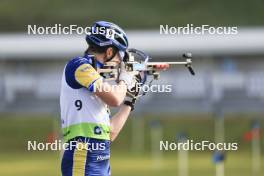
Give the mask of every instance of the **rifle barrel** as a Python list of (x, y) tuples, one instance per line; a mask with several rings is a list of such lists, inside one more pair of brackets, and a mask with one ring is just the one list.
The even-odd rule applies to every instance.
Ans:
[(180, 62), (148, 62), (147, 65), (152, 65), (163, 64), (176, 65), (180, 65), (189, 64), (192, 62), (188, 61), (184, 61)]

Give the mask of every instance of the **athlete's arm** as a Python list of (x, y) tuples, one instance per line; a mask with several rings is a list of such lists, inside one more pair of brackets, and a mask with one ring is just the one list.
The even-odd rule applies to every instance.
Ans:
[(137, 96), (139, 92), (139, 90), (137, 87), (137, 85), (136, 85), (130, 89), (125, 99), (124, 104), (119, 110), (110, 120), (110, 137), (111, 141), (114, 141), (116, 137), (117, 137), (124, 125), (130, 113), (134, 108), (135, 103), (137, 99)]
[(96, 89), (94, 93), (102, 100), (108, 105), (111, 106), (120, 106), (120, 105), (123, 101), (126, 95), (127, 89), (127, 87), (124, 81), (120, 81), (117, 85), (114, 86), (109, 84), (106, 82), (102, 82)]
[(126, 95), (128, 85), (132, 84), (132, 79), (134, 75), (125, 71), (121, 72), (120, 76), (122, 76), (118, 84), (116, 85), (111, 85), (106, 82), (103, 82), (103, 79), (99, 74), (90, 64), (85, 63), (80, 65), (76, 68), (76, 69), (74, 73), (75, 80), (82, 86), (88, 88), (88, 90), (92, 92), (96, 95), (109, 106), (120, 106), (120, 105), (123, 101)]
[(126, 105), (122, 105), (118, 112), (111, 118), (110, 123), (110, 140), (113, 141), (114, 141), (116, 137), (117, 137), (124, 125), (131, 111), (131, 107)]
[(129, 90), (134, 83), (133, 82), (135, 74), (135, 73), (126, 71), (125, 66), (123, 62), (121, 62), (121, 71), (119, 77), (119, 82), (118, 84), (113, 86), (108, 84), (109, 83), (102, 83), (98, 86), (97, 87), (95, 91), (95, 94), (99, 97), (107, 104), (110, 106), (120, 106), (120, 105), (123, 101), (126, 95), (127, 91), (128, 88)]
[[(127, 89), (131, 89), (131, 85), (132, 86), (136, 83), (133, 83), (134, 77), (136, 73), (132, 72), (128, 72), (126, 71), (124, 62), (121, 62), (120, 65), (120, 69), (119, 82), (117, 86), (112, 86), (106, 83), (102, 83), (100, 87), (99, 85), (99, 89), (96, 89), (95, 94), (99, 97), (107, 104), (111, 106), (120, 106), (120, 105), (123, 101), (126, 95)], [(111, 91), (109, 92), (105, 91), (110, 89)]]

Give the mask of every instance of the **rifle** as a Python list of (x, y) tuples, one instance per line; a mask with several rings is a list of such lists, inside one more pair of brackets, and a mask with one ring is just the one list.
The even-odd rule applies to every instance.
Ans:
[[(192, 67), (192, 55), (191, 53), (187, 53), (183, 54), (183, 59), (184, 57), (185, 61), (171, 62), (149, 62), (151, 59), (147, 54), (142, 51), (135, 49), (128, 49), (126, 53), (124, 58), (125, 68), (129, 71), (133, 71), (137, 72), (141, 74), (144, 81), (143, 80), (144, 84), (148, 76), (153, 76), (153, 79), (158, 80), (160, 76), (160, 71), (162, 71), (166, 70), (171, 66), (179, 65), (183, 65), (188, 69), (191, 74), (191, 75), (195, 75), (195, 73)], [(115, 80), (117, 79), (119, 71), (118, 65), (115, 64), (117, 63), (111, 62), (107, 62), (103, 68), (97, 70), (105, 79), (106, 81)]]

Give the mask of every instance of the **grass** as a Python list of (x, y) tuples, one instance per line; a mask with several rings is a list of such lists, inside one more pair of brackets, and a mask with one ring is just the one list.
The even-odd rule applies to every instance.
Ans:
[[(60, 175), (60, 168), (59, 153), (47, 152), (19, 153), (11, 153), (1, 154), (0, 161), (0, 175), (9, 176), (23, 175), (24, 176), (55, 176)], [(178, 175), (178, 161), (177, 152), (164, 155), (162, 159), (157, 166), (153, 160), (152, 160), (150, 155), (134, 155), (127, 153), (121, 153), (113, 152), (111, 158), (112, 175), (117, 176), (135, 176), (133, 175), (142, 176), (150, 175), (155, 176), (160, 176), (165, 175), (169, 176)], [(226, 176), (247, 176), (252, 175), (251, 166), (251, 159), (249, 153), (230, 153), (225, 163), (225, 169)], [(203, 153), (194, 152), (189, 154), (189, 175), (192, 176), (214, 175), (215, 171), (215, 165), (211, 161), (211, 154), (207, 152)], [(262, 163), (261, 167), (264, 168), (264, 164)], [(262, 162), (264, 158), (262, 155)]]
[[(162, 152), (162, 160), (156, 160), (151, 156), (150, 135), (150, 122), (154, 119), (159, 120), (163, 128), (163, 140), (167, 140), (175, 142), (176, 133), (183, 131), (187, 133), (190, 138), (196, 141), (205, 140), (209, 140), (213, 141), (214, 137), (214, 125), (213, 120), (210, 116), (198, 117), (170, 118), (164, 115), (159, 119), (160, 115), (144, 115), (144, 119), (137, 121), (132, 116), (117, 140), (112, 145), (111, 157), (112, 175), (117, 176), (135, 176), (133, 175), (142, 176), (149, 175), (156, 176), (167, 175), (169, 176), (178, 175), (178, 151), (170, 151)], [(21, 175), (30, 176), (42, 176), (47, 175), (51, 176), (60, 175), (60, 152), (26, 151), (27, 140), (35, 140), (41, 142), (45, 142), (50, 133), (58, 130), (58, 120), (49, 115), (20, 116), (16, 117), (12, 115), (0, 115), (0, 175), (9, 176)], [(226, 119), (225, 123), (226, 129), (225, 133), (226, 137), (226, 141), (239, 143), (239, 151), (227, 152), (225, 164), (225, 168), (226, 176), (247, 176), (251, 175), (251, 144), (243, 140), (243, 133), (249, 130), (251, 119), (241, 116), (240, 118), (236, 117)], [(189, 175), (193, 176), (214, 175), (215, 170), (215, 166), (212, 160), (212, 152), (206, 151), (202, 152), (198, 151), (193, 151), (189, 153)], [(134, 150), (133, 135), (143, 136), (144, 147), (140, 150)], [(133, 132), (132, 123), (141, 126), (136, 126), (137, 130)], [(263, 139), (262, 141), (262, 151), (263, 149)], [(262, 155), (262, 162), (264, 158), (264, 155)], [(261, 167), (264, 168), (263, 161)], [(263, 127), (263, 119), (261, 122)]]
[[(158, 176), (163, 175), (173, 176), (174, 175), (178, 175), (178, 163), (177, 153), (172, 153), (164, 156), (158, 167), (149, 156), (129, 157), (124, 156), (123, 158), (112, 155), (112, 161), (113, 175), (119, 176), (124, 175), (130, 176), (135, 175), (141, 176), (148, 175)], [(251, 175), (251, 164), (250, 155), (245, 153), (234, 153), (229, 155), (227, 160), (225, 164), (226, 170), (226, 176), (247, 176)], [(215, 171), (215, 166), (212, 162), (211, 158), (211, 154), (206, 152), (207, 153), (193, 153), (189, 154), (189, 175), (193, 176), (214, 175)]]

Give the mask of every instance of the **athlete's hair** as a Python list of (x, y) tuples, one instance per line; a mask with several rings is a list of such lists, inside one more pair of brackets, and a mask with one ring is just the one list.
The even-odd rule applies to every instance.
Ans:
[(105, 53), (107, 49), (111, 47), (112, 49), (113, 47), (113, 55), (115, 55), (118, 51), (118, 49), (114, 46), (113, 45), (107, 46), (99, 46), (95, 44), (92, 42), (88, 41), (88, 44), (89, 46), (85, 52), (85, 54), (96, 53), (100, 54)]

